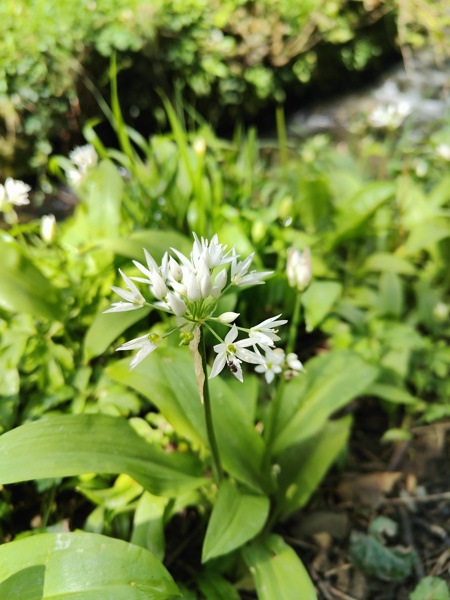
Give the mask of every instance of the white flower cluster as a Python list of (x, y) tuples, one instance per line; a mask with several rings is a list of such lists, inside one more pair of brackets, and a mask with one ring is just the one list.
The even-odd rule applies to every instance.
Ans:
[(265, 353), (265, 362), (259, 365), (255, 369), (256, 371), (264, 374), (266, 380), (269, 384), (273, 381), (275, 376), (283, 372), (286, 379), (291, 379), (305, 369), (295, 353), (288, 353), (287, 356), (281, 348), (272, 349), (268, 348)]
[[(214, 316), (220, 296), (231, 286), (245, 287), (264, 283), (263, 279), (272, 273), (250, 270), (254, 253), (241, 262), (233, 247), (230, 251), (218, 241), (218, 236), (214, 235), (210, 240), (199, 238), (194, 234), (194, 242), (189, 258), (176, 249), (172, 249), (174, 257), (165, 252), (160, 266), (145, 249), (146, 265), (132, 261), (144, 277), (130, 277), (119, 271), (128, 289), (111, 287), (123, 299), (104, 312), (120, 312), (152, 306), (178, 317), (178, 326), (163, 336), (153, 333), (139, 337), (120, 346), (117, 350), (139, 350), (130, 363), (132, 369), (157, 347), (164, 337), (179, 330), (182, 344), (189, 344), (194, 338), (195, 329), (204, 324), (219, 341), (213, 348), (217, 354), (209, 378), (217, 376), (226, 365), (238, 380), (243, 381), (241, 365), (242, 361), (262, 366), (266, 365), (267, 360), (262, 354), (273, 350), (278, 337), (276, 327), (285, 324), (287, 320), (278, 320), (280, 315), (268, 319), (249, 329), (239, 328), (233, 323), (240, 313), (228, 312)], [(210, 326), (210, 322), (218, 322), (232, 327), (223, 340)], [(146, 284), (153, 297), (149, 303), (134, 282)], [(247, 333), (247, 337), (237, 341), (239, 330)]]
[(86, 144), (86, 145), (74, 148), (74, 150), (69, 154), (69, 158), (73, 166), (73, 167), (67, 170), (67, 176), (70, 184), (76, 187), (80, 185), (89, 170), (97, 165), (98, 161), (98, 155), (94, 148), (91, 144)]
[(409, 102), (403, 100), (396, 103), (392, 103), (378, 106), (369, 114), (368, 119), (371, 126), (377, 128), (384, 128), (394, 130), (401, 126), (403, 122), (409, 115), (412, 111), (412, 108)]
[(15, 180), (11, 178), (7, 178), (4, 185), (0, 184), (0, 211), (5, 211), (5, 209), (12, 205), (19, 206), (29, 204), (28, 192), (31, 190), (30, 186), (19, 180)]

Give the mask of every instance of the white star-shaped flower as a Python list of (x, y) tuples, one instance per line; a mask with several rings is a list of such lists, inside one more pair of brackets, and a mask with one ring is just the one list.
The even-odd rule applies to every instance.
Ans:
[(273, 346), (275, 341), (279, 341), (280, 337), (277, 335), (277, 331), (273, 328), (286, 324), (288, 320), (276, 320), (282, 315), (281, 314), (270, 318), (251, 328), (249, 332), (249, 337), (255, 341), (253, 342), (265, 346)]
[(275, 350), (267, 349), (265, 353), (265, 357), (264, 362), (256, 367), (255, 371), (259, 373), (264, 373), (267, 383), (270, 384), (274, 379), (275, 375), (281, 373), (283, 364), (285, 357), (285, 352), (279, 348)]
[(131, 279), (129, 278), (119, 269), (119, 271), (127, 286), (128, 290), (123, 289), (115, 286), (111, 286), (111, 289), (127, 302), (123, 302), (113, 303), (112, 307), (104, 312), (106, 313), (115, 312), (122, 312), (142, 308), (147, 302)]
[(263, 357), (255, 352), (247, 349), (248, 346), (254, 345), (254, 340), (249, 338), (237, 341), (235, 341), (238, 335), (237, 325), (233, 325), (225, 338), (223, 343), (218, 344), (214, 346), (214, 350), (217, 354), (209, 378), (211, 379), (219, 374), (227, 364), (231, 372), (239, 381), (243, 382), (242, 370), (240, 365), (242, 361), (254, 364), (260, 364), (264, 362)]
[(244, 261), (237, 261), (238, 256), (233, 252), (231, 263), (231, 282), (235, 285), (241, 287), (251, 285), (256, 285), (265, 283), (260, 280), (273, 273), (272, 271), (268, 272), (258, 272), (254, 270), (249, 273), (247, 272), (253, 260), (254, 253), (251, 253)]
[(28, 192), (32, 189), (30, 186), (19, 180), (15, 180), (10, 177), (6, 179), (4, 186), (0, 184), (0, 208), (8, 204), (18, 206), (26, 205), (29, 204)]
[(154, 351), (162, 340), (162, 337), (157, 334), (154, 333), (141, 336), (123, 344), (123, 345), (116, 349), (116, 351), (123, 351), (137, 349), (139, 350), (130, 363), (130, 369), (134, 368), (152, 352)]

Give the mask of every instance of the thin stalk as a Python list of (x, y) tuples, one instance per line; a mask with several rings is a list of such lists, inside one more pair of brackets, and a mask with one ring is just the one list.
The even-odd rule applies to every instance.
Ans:
[(282, 106), (277, 106), (276, 111), (276, 123), (278, 139), (278, 143), (280, 156), (280, 162), (282, 170), (282, 174), (285, 182), (287, 178), (287, 164), (288, 160), (286, 126), (285, 121), (284, 110)]
[(207, 374), (206, 348), (203, 330), (200, 328), (200, 337), (199, 350), (201, 357), (204, 376), (203, 385), (203, 395), (205, 416), (208, 440), (210, 448), (212, 460), (212, 466), (213, 474), (217, 484), (219, 485), (223, 478), (223, 472), (221, 463), (219, 450), (214, 430), (213, 423), (211, 404)]

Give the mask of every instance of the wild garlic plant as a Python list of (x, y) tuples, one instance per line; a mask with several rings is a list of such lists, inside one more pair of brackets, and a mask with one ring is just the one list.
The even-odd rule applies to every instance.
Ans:
[[(290, 351), (286, 357), (283, 350), (275, 348), (275, 343), (279, 341), (278, 328), (288, 322), (277, 315), (248, 328), (240, 327), (235, 322), (240, 314), (235, 312), (226, 312), (217, 315), (219, 299), (232, 287), (244, 287), (261, 284), (272, 272), (251, 270), (254, 252), (242, 261), (235, 249), (219, 243), (217, 234), (210, 239), (200, 238), (194, 233), (194, 241), (189, 258), (173, 247), (171, 254), (165, 253), (159, 266), (145, 249), (146, 265), (132, 261), (144, 277), (129, 277), (119, 269), (127, 289), (112, 286), (113, 291), (122, 299), (105, 312), (120, 312), (140, 309), (149, 306), (173, 315), (178, 323), (169, 332), (162, 334), (153, 332), (128, 341), (119, 347), (118, 351), (137, 350), (129, 365), (133, 369), (157, 348), (166, 337), (178, 333), (181, 345), (189, 345), (194, 356), (195, 371), (201, 400), (204, 404), (206, 422), (216, 480), (220, 481), (222, 477), (221, 463), (213, 427), (207, 373), (207, 354), (204, 341), (204, 327), (211, 333), (219, 342), (212, 347), (216, 354), (208, 379), (216, 378), (226, 366), (236, 379), (243, 383), (242, 362), (256, 365), (256, 371), (265, 374), (266, 382), (271, 383), (276, 375), (284, 370), (291, 375), (301, 370), (302, 366), (296, 355)], [(230, 328), (223, 339), (216, 330), (216, 324), (222, 324)], [(147, 291), (141, 291), (142, 285), (147, 287)]]

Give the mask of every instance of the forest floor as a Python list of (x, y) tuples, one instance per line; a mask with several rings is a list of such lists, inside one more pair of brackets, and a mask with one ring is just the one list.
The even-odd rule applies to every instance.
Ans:
[[(412, 429), (412, 441), (393, 444), (380, 443), (380, 439), (387, 426), (386, 420), (376, 403), (372, 407), (357, 410), (348, 457), (342, 470), (336, 470), (329, 475), (306, 509), (299, 513), (280, 531), (291, 545), (295, 547), (307, 567), (318, 589), (320, 600), (409, 600), (409, 596), (420, 580), (427, 576), (437, 576), (450, 584), (450, 421), (421, 426)], [(363, 536), (377, 517), (386, 517), (398, 524), (397, 532), (391, 537), (381, 535), (377, 541)], [(363, 540), (364, 556), (359, 555), (365, 564), (358, 570), (350, 558), (351, 547), (356, 548), (355, 539)], [(410, 555), (412, 565), (411, 574), (405, 578), (398, 574), (403, 568), (405, 555)], [(388, 529), (385, 521), (378, 521), (384, 529)]]

